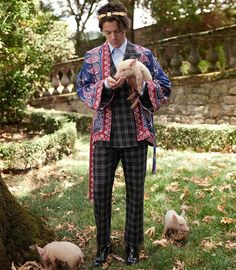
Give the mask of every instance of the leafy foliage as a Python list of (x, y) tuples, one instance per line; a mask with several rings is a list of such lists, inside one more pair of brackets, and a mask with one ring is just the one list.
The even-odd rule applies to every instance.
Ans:
[[(1, 110), (0, 123), (6, 122), (11, 123), (20, 121), (24, 114), (24, 110), (28, 99), (38, 86), (43, 87), (45, 76), (48, 75), (54, 61), (68, 58), (73, 52), (73, 43), (68, 41), (68, 35), (65, 34), (65, 26), (56, 22), (56, 17), (50, 12), (44, 12), (41, 10), (36, 10), (32, 0), (12, 0), (0, 3), (0, 92)], [(61, 46), (57, 40), (61, 35)]]
[(60, 0), (45, 0), (45, 2), (49, 8), (55, 12), (59, 17), (64, 18), (69, 18), (67, 17), (72, 16), (74, 17), (77, 29), (74, 37), (75, 41), (75, 46), (77, 54), (77, 55), (81, 55), (80, 51), (80, 47), (83, 46), (83, 42), (87, 42), (85, 41), (89, 38), (88, 37), (85, 32), (86, 25), (91, 16), (93, 15), (99, 3), (95, 0), (83, 0), (85, 1), (73, 0), (62, 1)]
[(209, 28), (213, 28), (234, 23), (236, 22), (236, 4), (234, 0), (227, 0), (223, 1), (219, 0), (214, 1), (210, 0), (200, 0), (196, 1), (188, 0), (181, 0), (177, 1), (173, 0), (165, 1), (166, 0), (152, 1), (145, 0), (143, 1), (138, 1), (139, 4), (150, 10), (152, 16), (160, 27), (165, 27), (169, 32), (173, 32), (174, 28), (177, 34), (184, 33), (189, 30), (192, 31)]
[(25, 141), (22, 143), (14, 143), (4, 144), (0, 145), (0, 155), (2, 160), (4, 164), (2, 169), (13, 170), (23, 170), (37, 167), (42, 165), (50, 161), (59, 159), (64, 155), (70, 154), (74, 146), (75, 141), (76, 137), (76, 131), (75, 126), (71, 123), (67, 123), (63, 128), (52, 134), (41, 137), (31, 141)]
[[(194, 151), (203, 152), (209, 152), (213, 151), (220, 152), (236, 152), (236, 128), (233, 126), (221, 125), (223, 126), (200, 125), (196, 125), (170, 124), (166, 125), (155, 123), (157, 146), (166, 149), (172, 149), (185, 150), (190, 149)], [(92, 119), (91, 116), (81, 116), (75, 113), (69, 113), (62, 113), (68, 120), (76, 123), (77, 131), (81, 134), (87, 134), (90, 132), (90, 128)], [(48, 127), (53, 126), (49, 121)]]
[(165, 149), (177, 149), (184, 150), (189, 149), (200, 152), (206, 152), (210, 151), (223, 152), (223, 151), (227, 152), (236, 151), (236, 130), (233, 126), (229, 127), (216, 128), (208, 126), (197, 126), (199, 127), (180, 125), (168, 125), (166, 126), (158, 124), (156, 128), (157, 145)]

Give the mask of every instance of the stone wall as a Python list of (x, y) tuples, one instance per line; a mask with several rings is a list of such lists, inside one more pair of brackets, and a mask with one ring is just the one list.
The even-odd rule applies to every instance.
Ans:
[(160, 109), (157, 115), (157, 120), (162, 123), (173, 122), (188, 124), (227, 124), (236, 125), (236, 76), (235, 71), (231, 73), (214, 73), (189, 76), (184, 76), (176, 78), (172, 78), (173, 90), (169, 105)]
[[(173, 86), (172, 94), (169, 105), (162, 107), (156, 115), (157, 121), (160, 123), (174, 122), (186, 124), (227, 124), (236, 125), (236, 69), (225, 72), (218, 72), (188, 76), (184, 76), (172, 78), (171, 79)], [(75, 92), (71, 93), (38, 98), (31, 101), (30, 103), (33, 107), (59, 110), (60, 111), (70, 111), (85, 114), (91, 114), (91, 111), (82, 104)]]

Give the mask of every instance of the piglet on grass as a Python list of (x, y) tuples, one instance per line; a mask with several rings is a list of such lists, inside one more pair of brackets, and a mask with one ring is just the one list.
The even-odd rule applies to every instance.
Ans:
[(179, 215), (173, 210), (168, 210), (165, 216), (164, 221), (165, 225), (164, 226), (163, 234), (164, 236), (168, 234), (169, 233), (174, 233), (180, 235), (186, 236), (189, 230), (189, 228), (184, 217), (184, 210), (181, 215)]
[(65, 241), (56, 241), (48, 244), (42, 248), (36, 245), (37, 246), (35, 246), (38, 252), (43, 264), (50, 267), (49, 269), (53, 270), (56, 269), (57, 261), (59, 261), (68, 265), (70, 269), (71, 270), (79, 270), (81, 265), (84, 261), (84, 255), (81, 249), (76, 245), (72, 243)]
[[(115, 78), (124, 77), (127, 79), (128, 84), (130, 84), (132, 90), (132, 94), (128, 97), (128, 100), (131, 100), (136, 97), (136, 98), (131, 107), (132, 108), (133, 108), (137, 105), (139, 100), (137, 96), (137, 93), (140, 95), (142, 90), (143, 82), (143, 81), (152, 80), (152, 77), (150, 72), (146, 66), (141, 62), (136, 59), (126, 59), (128, 60), (121, 61), (117, 66), (117, 71), (115, 77)], [(131, 77), (134, 78), (134, 82), (130, 80)], [(134, 90), (138, 91), (136, 93)]]

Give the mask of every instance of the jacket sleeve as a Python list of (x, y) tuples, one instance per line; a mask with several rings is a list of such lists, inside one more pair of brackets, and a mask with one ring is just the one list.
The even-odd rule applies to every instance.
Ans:
[(76, 90), (78, 95), (83, 103), (87, 106), (93, 110), (101, 110), (106, 107), (109, 103), (112, 97), (112, 93), (110, 89), (106, 89), (104, 85), (104, 81), (102, 78), (102, 72), (101, 61), (94, 62), (90, 59), (92, 59), (91, 54), (87, 52), (81, 69), (77, 76), (76, 81)]
[(144, 89), (143, 93), (139, 98), (143, 107), (153, 112), (157, 111), (162, 105), (167, 103), (171, 93), (171, 83), (168, 77), (163, 70), (158, 61), (150, 51), (147, 57), (149, 61), (147, 66), (152, 76), (152, 81), (146, 81), (146, 85)]

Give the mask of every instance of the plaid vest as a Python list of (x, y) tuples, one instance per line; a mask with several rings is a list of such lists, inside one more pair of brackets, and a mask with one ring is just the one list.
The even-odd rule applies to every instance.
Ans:
[[(111, 128), (110, 141), (102, 141), (94, 142), (97, 144), (107, 146), (120, 148), (127, 147), (131, 147), (136, 146), (142, 142), (137, 142), (136, 126), (134, 116), (133, 110), (130, 108), (132, 104), (127, 99), (130, 94), (130, 89), (129, 85), (125, 82), (123, 86), (115, 90), (114, 89), (115, 93), (111, 105), (112, 119)], [(140, 56), (128, 42), (125, 55), (123, 60), (132, 58), (134, 59)], [(112, 56), (111, 59), (110, 73), (113, 77), (116, 73), (116, 68), (112, 60)]]

